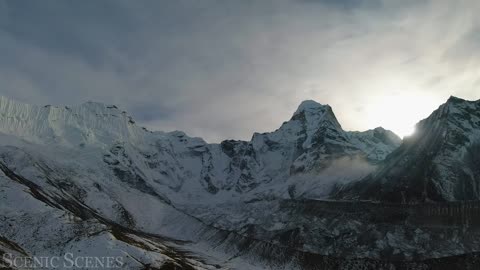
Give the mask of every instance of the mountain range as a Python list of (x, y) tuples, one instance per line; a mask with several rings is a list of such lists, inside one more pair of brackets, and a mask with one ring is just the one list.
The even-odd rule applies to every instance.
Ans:
[[(136, 124), (133, 118), (115, 106), (89, 102), (73, 107), (41, 106), (24, 104), (2, 97), (0, 104), (0, 253), (20, 256), (53, 256), (71, 252), (85, 256), (122, 256), (124, 269), (378, 269), (379, 265), (388, 269), (442, 269), (423, 267), (460, 261), (470, 263), (478, 256), (458, 257), (476, 253), (480, 247), (476, 228), (450, 222), (446, 226), (422, 221), (425, 213), (406, 206), (430, 207), (435, 214), (444, 204), (478, 200), (480, 195), (480, 101), (468, 101), (453, 97), (417, 125), (415, 134), (402, 140), (392, 132), (380, 127), (362, 132), (344, 131), (330, 107), (310, 100), (302, 102), (291, 118), (271, 133), (254, 133), (250, 141), (226, 140), (212, 145), (199, 138), (193, 138), (180, 131), (168, 132), (150, 131)], [(9, 265), (3, 256), (0, 264)]]

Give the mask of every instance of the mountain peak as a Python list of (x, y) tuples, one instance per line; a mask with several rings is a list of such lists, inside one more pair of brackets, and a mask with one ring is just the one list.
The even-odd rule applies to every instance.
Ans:
[(328, 104), (324, 105), (317, 102), (313, 100), (304, 100), (298, 107), (291, 119), (294, 120), (303, 119), (306, 125), (310, 127), (310, 129), (318, 129), (319, 126), (321, 126), (321, 122), (325, 122), (327, 121), (331, 123), (335, 128), (335, 129), (342, 130), (341, 126), (336, 118), (335, 114), (334, 114), (332, 109)]
[(447, 103), (455, 103), (464, 102), (467, 100), (458, 97), (452, 96), (450, 96), (447, 101)]
[(86, 102), (79, 105), (69, 106), (54, 106), (48, 105), (42, 106), (25, 104), (6, 97), (0, 97), (0, 131), (6, 134), (15, 135), (21, 137), (26, 141), (49, 144), (52, 143), (59, 143), (73, 146), (101, 143), (99, 144), (107, 145), (113, 141), (134, 140), (139, 139), (144, 137), (145, 131), (136, 125), (132, 117), (121, 111), (116, 106), (95, 102)]
[(301, 102), (296, 111), (294, 114), (295, 115), (305, 111), (312, 111), (320, 109), (318, 108), (331, 107), (328, 105), (323, 105), (313, 100), (305, 100)]
[(466, 117), (468, 119), (470, 114), (474, 114), (477, 115), (477, 112), (480, 107), (480, 100), (473, 101), (460, 98), (454, 96), (450, 96), (449, 99), (436, 110), (427, 118), (419, 122), (417, 125), (423, 125), (429, 121), (435, 120), (446, 119), (453, 119)]
[(464, 107), (475, 106), (479, 104), (480, 104), (480, 100), (468, 100), (453, 96), (450, 96), (446, 103), (443, 105), (446, 105), (450, 107), (453, 106), (458, 107), (456, 106)]
[(387, 130), (380, 126), (375, 128), (372, 130), (378, 132), (383, 132), (387, 131)]

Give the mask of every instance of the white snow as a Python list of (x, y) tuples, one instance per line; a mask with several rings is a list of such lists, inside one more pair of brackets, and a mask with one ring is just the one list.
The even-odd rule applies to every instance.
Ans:
[[(220, 144), (208, 144), (200, 138), (191, 138), (181, 131), (169, 132), (151, 132), (139, 127), (129, 115), (114, 106), (91, 102), (69, 107), (40, 106), (24, 104), (0, 96), (0, 161), (8, 167), (39, 186), (46, 192), (81, 202), (108, 219), (144, 232), (167, 235), (177, 239), (197, 241), (202, 234), (212, 229), (206, 224), (214, 224), (224, 228), (257, 223), (264, 219), (255, 217), (244, 202), (254, 200), (265, 201), (268, 208), (270, 200), (290, 197), (289, 186), (295, 186), (297, 196), (305, 198), (318, 198), (326, 196), (334, 184), (352, 180), (370, 171), (370, 159), (376, 161), (383, 158), (396, 147), (376, 138), (370, 132), (353, 134), (343, 131), (329, 106), (310, 101), (303, 102), (290, 120), (273, 132), (253, 135), (251, 142), (224, 142)], [(56, 215), (45, 226), (49, 231), (37, 241), (45, 241), (58, 230), (70, 230), (63, 211), (51, 209), (20, 190), (21, 186), (1, 176), (2, 184), (8, 183), (9, 195), (1, 199), (9, 202), (0, 206), (1, 214), (15, 219), (13, 223), (26, 222), (19, 214), (35, 220), (25, 224), (25, 229), (40, 227), (44, 219)], [(118, 241), (106, 232), (91, 238), (83, 238), (71, 247), (46, 249), (44, 253), (80, 249), (88, 254), (103, 250), (109, 254), (127, 253), (146, 262), (165, 260), (160, 253), (146, 253)], [(360, 159), (368, 165), (361, 172), (337, 174), (338, 160)], [(29, 233), (24, 238), (13, 232), (6, 235), (26, 246), (31, 252), (41, 252), (40, 248), (28, 242)], [(266, 224), (268, 230), (282, 230), (286, 226), (283, 220)], [(67, 236), (61, 234), (57, 237), (59, 242)], [(230, 258), (228, 254), (222, 254), (220, 258)], [(88, 228), (102, 227), (98, 224)], [(241, 262), (241, 257), (232, 261)], [(135, 265), (134, 259), (129, 265)]]

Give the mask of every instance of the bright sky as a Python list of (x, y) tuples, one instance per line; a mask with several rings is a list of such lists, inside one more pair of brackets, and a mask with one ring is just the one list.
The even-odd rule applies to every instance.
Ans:
[(288, 120), (302, 100), (309, 99), (331, 105), (344, 130), (364, 130), (380, 126), (392, 130), (401, 136), (411, 133), (416, 122), (427, 116), (451, 95), (473, 100), (480, 98), (480, 2), (475, 0), (406, 0), (402, 1), (372, 0), (271, 0), (254, 1), (176, 0), (154, 1), (104, 0), (66, 1), (0, 0), (0, 94), (25, 102), (39, 104), (76, 104), (89, 100), (115, 104), (132, 114), (138, 122), (154, 130), (182, 130), (193, 136), (200, 136), (213, 143), (225, 139), (249, 139), (254, 132), (272, 131)]

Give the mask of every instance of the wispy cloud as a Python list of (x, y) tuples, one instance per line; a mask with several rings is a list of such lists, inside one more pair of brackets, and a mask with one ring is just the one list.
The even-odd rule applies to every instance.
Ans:
[[(153, 129), (170, 130), (175, 128), (214, 142), (226, 138), (248, 139), (254, 131), (268, 131), (276, 128), (289, 117), (301, 100), (310, 99), (331, 104), (345, 129), (365, 129), (389, 122), (367, 121), (382, 97), (421, 96), (432, 101), (420, 108), (405, 103), (407, 110), (418, 110), (418, 118), (453, 94), (472, 99), (480, 98), (478, 70), (480, 63), (478, 56), (480, 22), (475, 13), (480, 6), (476, 1), (383, 1), (379, 0), (345, 1), (182, 1), (0, 1), (0, 93), (24, 101), (34, 103), (72, 104), (87, 100), (96, 100), (119, 105), (133, 114), (137, 120)], [(413, 125), (418, 119), (410, 119)]]

